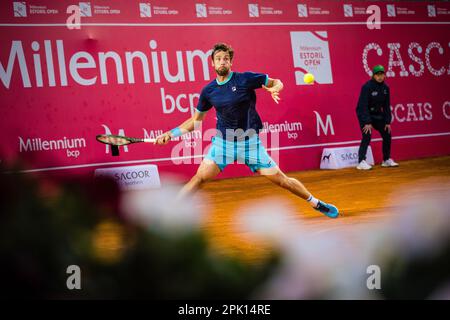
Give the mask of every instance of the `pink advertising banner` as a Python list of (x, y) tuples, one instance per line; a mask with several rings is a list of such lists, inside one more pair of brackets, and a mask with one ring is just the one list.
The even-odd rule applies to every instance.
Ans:
[[(150, 163), (158, 165), (160, 171), (191, 176), (209, 145), (215, 123), (215, 110), (209, 112), (201, 130), (162, 147), (138, 143), (122, 149), (119, 157), (112, 157), (110, 148), (94, 140), (97, 134), (114, 134), (151, 138), (178, 125), (192, 115), (202, 87), (215, 78), (208, 55), (215, 42), (228, 42), (236, 50), (232, 70), (261, 72), (283, 81), (282, 101), (277, 105), (264, 90), (258, 90), (257, 109), (264, 123), (264, 143), (285, 171), (319, 168), (323, 148), (358, 145), (361, 136), (355, 110), (361, 86), (370, 78), (370, 68), (377, 63), (387, 68), (387, 83), (390, 87), (393, 137), (392, 156), (397, 160), (450, 154), (450, 4), (437, 2), (279, 1), (122, 1), (80, 1), (2, 1), (0, 5), (0, 81), (2, 142), (0, 146), (0, 161), (9, 163), (19, 160), (26, 165), (26, 172), (73, 172), (90, 171), (102, 167)], [(228, 167), (221, 177), (230, 177), (250, 172), (243, 165)], [(381, 160), (380, 135), (374, 133), (372, 146), (376, 162)], [(316, 80), (314, 85), (305, 85), (302, 78), (306, 72), (314, 73)], [(80, 25), (76, 25), (76, 9), (80, 8)]]

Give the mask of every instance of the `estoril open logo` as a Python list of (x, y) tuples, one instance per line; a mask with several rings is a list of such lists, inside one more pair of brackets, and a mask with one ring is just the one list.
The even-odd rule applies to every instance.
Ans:
[(27, 17), (27, 9), (26, 2), (13, 2), (13, 5), (14, 17)]
[(327, 31), (319, 31), (315, 32), (290, 32), (293, 58), (294, 63), (296, 84), (299, 85), (303, 85), (307, 84), (303, 80), (303, 76), (307, 73), (311, 73), (314, 75), (316, 84), (332, 84), (333, 82), (330, 57), (327, 34)]

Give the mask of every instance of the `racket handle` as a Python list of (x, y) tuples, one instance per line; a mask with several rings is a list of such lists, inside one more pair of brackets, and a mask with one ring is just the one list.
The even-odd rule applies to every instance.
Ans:
[(157, 140), (156, 139), (146, 138), (142, 140), (144, 141), (142, 142), (149, 143), (153, 143)]
[(119, 156), (119, 147), (115, 145), (112, 145), (111, 148), (112, 156)]

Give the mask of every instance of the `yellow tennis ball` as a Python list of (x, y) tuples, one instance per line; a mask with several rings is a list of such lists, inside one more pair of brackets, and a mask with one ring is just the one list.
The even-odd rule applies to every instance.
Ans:
[(314, 82), (314, 75), (310, 73), (307, 73), (305, 74), (303, 79), (306, 84), (310, 84)]

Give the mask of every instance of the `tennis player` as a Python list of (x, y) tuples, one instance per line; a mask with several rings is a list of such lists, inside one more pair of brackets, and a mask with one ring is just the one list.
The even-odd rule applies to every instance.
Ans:
[(191, 131), (204, 119), (207, 112), (214, 106), (217, 116), (217, 134), (212, 140), (212, 146), (200, 165), (197, 172), (187, 184), (181, 189), (180, 198), (195, 191), (204, 183), (216, 177), (227, 165), (238, 161), (247, 165), (252, 172), (261, 174), (277, 185), (286, 189), (310, 203), (313, 208), (331, 218), (338, 218), (339, 210), (334, 205), (328, 204), (314, 197), (304, 186), (301, 182), (294, 178), (286, 176), (267, 152), (260, 140), (258, 134), (262, 127), (262, 122), (256, 110), (256, 89), (263, 88), (270, 94), (277, 105), (280, 100), (280, 92), (283, 88), (282, 82), (278, 79), (269, 78), (266, 74), (247, 72), (241, 73), (231, 71), (234, 51), (228, 44), (218, 43), (213, 48), (211, 58), (217, 77), (203, 88), (194, 115), (179, 126), (157, 137), (155, 143), (160, 145), (167, 144), (172, 138), (180, 136)]

